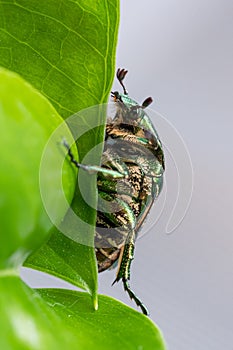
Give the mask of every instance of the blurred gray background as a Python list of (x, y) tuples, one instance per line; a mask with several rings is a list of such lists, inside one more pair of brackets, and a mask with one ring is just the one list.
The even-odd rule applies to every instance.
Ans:
[[(160, 327), (170, 350), (208, 350), (233, 349), (233, 212), (232, 208), (233, 188), (232, 184), (233, 174), (232, 150), (233, 140), (233, 0), (148, 0), (140, 1), (128, 0), (122, 2), (119, 41), (117, 55), (117, 66), (127, 68), (129, 72), (126, 83), (130, 95), (140, 102), (148, 96), (152, 96), (155, 101), (152, 107), (168, 119), (179, 132), (188, 147), (194, 170), (194, 188), (191, 204), (182, 222), (172, 234), (166, 234), (165, 228), (177, 195), (177, 174), (171, 158), (167, 153), (166, 183), (167, 187), (166, 204), (160, 219), (137, 243), (136, 254), (132, 270), (131, 285), (149, 308), (151, 317)], [(121, 284), (111, 287), (115, 274), (115, 270), (101, 273), (99, 280), (99, 292), (118, 298), (134, 308), (134, 304), (125, 294)], [(38, 272), (24, 269), (22, 275), (25, 281), (33, 287), (67, 287), (68, 284)], [(156, 216), (156, 204), (150, 216)], [(115, 81), (113, 89), (120, 89)]]

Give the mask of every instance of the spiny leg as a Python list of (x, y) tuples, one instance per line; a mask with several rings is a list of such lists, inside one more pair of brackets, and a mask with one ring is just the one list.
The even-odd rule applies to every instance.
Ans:
[(125, 290), (128, 294), (131, 299), (135, 301), (136, 305), (140, 307), (144, 315), (149, 315), (148, 309), (146, 307), (140, 299), (139, 299), (131, 288), (129, 284), (130, 276), (130, 269), (131, 263), (134, 257), (134, 250), (135, 232), (133, 229), (128, 235), (125, 246), (123, 248), (123, 252), (120, 258), (119, 259), (119, 264), (120, 264), (116, 279), (113, 283), (117, 282), (121, 279), (122, 279), (123, 285)]
[(70, 158), (71, 163), (72, 163), (78, 168), (82, 169), (86, 171), (90, 174), (101, 173), (105, 175), (110, 176), (113, 178), (121, 178), (125, 177), (125, 173), (121, 173), (118, 171), (116, 171), (105, 168), (99, 166), (91, 165), (87, 165), (79, 163), (75, 160), (73, 153), (72, 154), (69, 144), (65, 141), (67, 140), (63, 139), (63, 144), (67, 150)]
[(127, 292), (131, 299), (133, 299), (137, 305), (138, 306), (140, 307), (143, 313), (144, 314), (148, 316), (149, 315), (149, 311), (148, 310), (144, 304), (142, 302), (136, 295), (132, 290), (129, 284), (128, 280), (122, 279), (123, 285), (126, 292), (127, 290)]

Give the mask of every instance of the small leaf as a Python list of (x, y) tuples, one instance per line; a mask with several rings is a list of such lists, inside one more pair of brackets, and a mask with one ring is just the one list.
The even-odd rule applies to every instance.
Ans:
[(64, 325), (71, 327), (77, 336), (81, 349), (90, 350), (94, 349), (97, 350), (107, 349), (116, 350), (120, 349), (129, 350), (165, 350), (165, 345), (161, 334), (157, 327), (151, 322), (149, 318), (112, 298), (101, 295), (99, 295), (99, 309), (95, 312), (91, 305), (90, 298), (87, 293), (83, 293), (69, 290), (59, 289), (39, 289), (38, 291), (40, 294), (64, 321)]
[(64, 155), (61, 151), (60, 138), (49, 144), (48, 151), (50, 157), (46, 165), (46, 169), (40, 179), (41, 160), (44, 148), (55, 129), (59, 128), (61, 135), (72, 142), (72, 136), (67, 126), (63, 120), (57, 113), (52, 105), (37, 91), (16, 74), (1, 68), (0, 73), (0, 138), (1, 160), (0, 185), (0, 213), (1, 221), (0, 268), (12, 268), (22, 263), (30, 252), (37, 248), (48, 238), (48, 234), (53, 225), (44, 207), (41, 197), (41, 187), (42, 183), (54, 222), (59, 223), (66, 213), (68, 205), (67, 200), (71, 202), (75, 188), (76, 176), (69, 163), (65, 162), (62, 173), (62, 165), (64, 161)]
[(5, 350), (32, 350), (47, 349), (52, 350), (75, 349), (84, 349), (77, 343), (77, 336), (71, 332), (69, 328), (65, 326), (60, 318), (36, 292), (29, 288), (22, 282), (18, 276), (4, 275), (3, 270), (0, 273), (0, 349)]
[(94, 1), (78, 0), (63, 0), (58, 4), (57, 0), (44, 1), (32, 0), (0, 0), (0, 65), (18, 73), (33, 85), (47, 97), (63, 117), (67, 117), (89, 106), (105, 102), (107, 100), (112, 82), (115, 63), (115, 52), (119, 12), (119, 0)]

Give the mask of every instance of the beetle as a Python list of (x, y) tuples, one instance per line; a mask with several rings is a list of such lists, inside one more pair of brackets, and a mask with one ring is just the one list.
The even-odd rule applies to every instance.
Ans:
[(163, 176), (165, 168), (162, 144), (158, 135), (149, 117), (144, 109), (152, 103), (152, 98), (148, 97), (141, 105), (131, 98), (129, 96), (123, 81), (128, 71), (118, 68), (116, 76), (123, 89), (123, 94), (116, 91), (110, 93), (116, 103), (116, 112), (113, 118), (107, 120), (104, 147), (101, 159), (101, 166), (84, 165), (77, 162), (74, 158), (67, 143), (64, 143), (71, 161), (76, 167), (81, 168), (91, 173), (97, 172), (97, 185), (100, 202), (97, 212), (95, 242), (95, 249), (99, 272), (105, 271), (118, 263), (118, 270), (114, 283), (122, 280), (125, 290), (141, 309), (144, 314), (149, 315), (146, 307), (136, 295), (129, 285), (131, 263), (134, 257), (134, 246), (139, 231), (148, 214), (153, 203), (160, 193), (163, 185)]

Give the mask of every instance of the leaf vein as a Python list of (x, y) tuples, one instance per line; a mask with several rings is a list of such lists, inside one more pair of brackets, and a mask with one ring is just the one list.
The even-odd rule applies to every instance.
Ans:
[(0, 29), (2, 31), (6, 33), (4, 34), (7, 34), (19, 43), (22, 44), (23, 44), (28, 47), (33, 51), (39, 56), (49, 65), (55, 70), (65, 77), (77, 87), (81, 88), (82, 89), (98, 103), (98, 101), (95, 95), (92, 94), (92, 93), (77, 82), (71, 78), (71, 77), (61, 70), (55, 65), (54, 65), (45, 57), (39, 52), (26, 42), (19, 39), (12, 34), (7, 31), (3, 29)]

